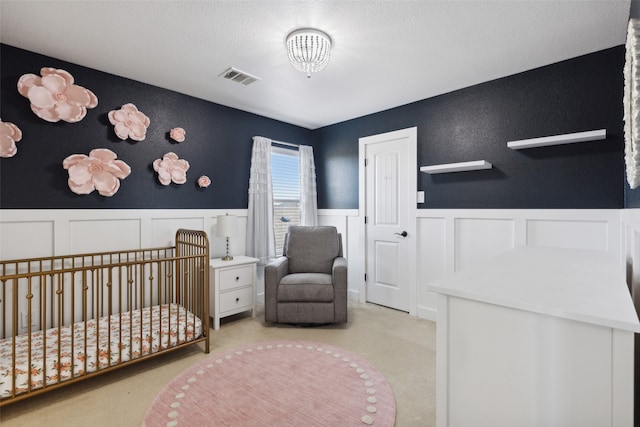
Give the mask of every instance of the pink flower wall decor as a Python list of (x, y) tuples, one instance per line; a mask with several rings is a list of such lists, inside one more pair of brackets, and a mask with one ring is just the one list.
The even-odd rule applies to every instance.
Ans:
[(175, 140), (177, 142), (184, 142), (185, 140), (186, 132), (183, 128), (179, 127), (178, 127), (171, 129), (170, 134), (171, 139)]
[(197, 182), (200, 188), (207, 188), (211, 183), (211, 181), (209, 177), (205, 175), (204, 175), (200, 177), (199, 177)]
[(22, 139), (22, 132), (15, 124), (8, 122), (3, 122), (0, 119), (0, 157), (7, 158), (13, 157), (17, 152), (17, 148), (15, 143)]
[(57, 122), (61, 120), (71, 123), (78, 122), (84, 118), (88, 108), (93, 108), (97, 106), (98, 100), (94, 93), (84, 87), (74, 84), (74, 77), (65, 70), (46, 67), (40, 69), (41, 77), (34, 74), (25, 74), (21, 76), (17, 84), (19, 93), (30, 100), (32, 111), (39, 117), (49, 122)]
[(125, 140), (129, 138), (136, 141), (141, 141), (145, 139), (147, 129), (150, 124), (150, 120), (146, 115), (139, 111), (135, 105), (131, 103), (124, 104), (120, 110), (113, 110), (108, 113), (109, 122), (114, 125), (114, 129), (116, 134), (120, 139)]
[(89, 194), (96, 189), (101, 196), (111, 197), (117, 192), (120, 186), (120, 180), (125, 178), (131, 173), (131, 169), (123, 160), (116, 160), (117, 156), (112, 150), (102, 148), (92, 150), (88, 156), (81, 154), (73, 154), (64, 159), (63, 164), (64, 169), (68, 170), (69, 177), (68, 182), (69, 187), (74, 193), (83, 195)]
[(158, 174), (158, 179), (162, 185), (168, 185), (172, 182), (179, 184), (184, 184), (186, 181), (186, 173), (190, 166), (187, 160), (181, 159), (173, 152), (169, 152), (164, 155), (162, 159), (156, 159), (153, 163), (153, 168)]

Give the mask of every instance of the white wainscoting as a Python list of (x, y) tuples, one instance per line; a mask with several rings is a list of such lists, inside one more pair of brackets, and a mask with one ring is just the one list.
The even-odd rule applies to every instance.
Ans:
[(246, 210), (1, 210), (0, 215), (0, 259), (10, 259), (132, 249), (173, 245), (177, 228), (205, 230), (209, 234), (211, 257), (220, 257), (226, 252), (226, 239), (215, 237), (217, 216), (227, 213), (238, 216), (238, 236), (230, 238), (230, 254), (235, 255), (245, 254)]
[[(620, 210), (521, 210), (417, 210), (417, 231), (418, 235), (416, 252), (417, 260), (417, 317), (435, 320), (437, 295), (426, 290), (426, 285), (436, 279), (483, 261), (490, 257), (518, 246), (536, 246), (607, 250), (620, 257)], [(640, 225), (640, 213), (637, 221)]]
[[(416, 299), (413, 303), (416, 316), (436, 321), (436, 294), (426, 290), (426, 285), (430, 282), (518, 246), (536, 246), (607, 250), (620, 257), (620, 210), (615, 209), (597, 210), (526, 210), (522, 209), (504, 210), (430, 210), (417, 210), (416, 267)], [(349, 263), (349, 298), (359, 301), (364, 279), (364, 251), (358, 246), (361, 241), (358, 210), (319, 210), (319, 223), (325, 225), (335, 225), (345, 237), (345, 245)], [(638, 252), (640, 255), (640, 233), (638, 239)], [(640, 266), (638, 272), (638, 283), (640, 288)], [(638, 221), (640, 231), (640, 209)]]
[[(416, 226), (416, 297), (412, 309), (420, 318), (436, 320), (436, 295), (426, 290), (426, 284), (447, 274), (470, 266), (514, 247), (524, 245), (608, 250), (619, 256), (626, 253), (629, 272), (633, 270), (633, 284), (640, 289), (640, 210), (467, 210), (463, 209), (441, 210), (417, 210)], [(230, 254), (245, 255), (246, 209), (217, 210), (0, 210), (0, 259), (10, 259), (172, 245), (176, 229), (181, 228), (204, 229), (209, 235), (211, 246), (211, 257), (221, 257), (225, 252), (225, 239), (215, 237), (216, 216), (227, 213), (238, 216), (238, 235), (230, 239)], [(364, 282), (364, 251), (359, 246), (361, 241), (358, 209), (319, 210), (319, 225), (335, 225), (343, 237), (344, 254), (348, 260), (349, 299), (360, 300)], [(259, 268), (258, 301), (263, 302), (263, 272)]]
[(319, 225), (331, 225), (336, 227), (338, 232), (342, 234), (343, 246), (343, 254), (347, 258), (348, 266), (348, 293), (349, 299), (358, 300), (360, 285), (364, 279), (364, 264), (363, 251), (358, 247), (359, 242), (358, 211), (357, 209), (347, 210), (338, 210), (322, 209), (318, 211), (318, 221)]
[[(238, 216), (237, 236), (230, 238), (230, 255), (245, 255), (247, 209), (213, 210), (115, 210), (0, 210), (0, 259), (4, 260), (69, 254), (168, 246), (174, 244), (175, 233), (178, 228), (205, 230), (209, 235), (211, 258), (224, 256), (226, 249), (226, 239), (216, 237), (217, 216), (227, 213)], [(334, 225), (343, 236), (344, 253), (349, 261), (349, 283), (357, 283), (356, 279), (364, 276), (363, 268), (358, 268), (357, 259), (348, 257), (349, 253), (358, 254), (357, 239), (350, 239), (350, 235), (357, 232), (356, 221), (358, 210), (319, 210), (319, 221), (320, 225)], [(258, 302), (264, 302), (264, 283), (263, 268), (258, 268)]]
[(636, 310), (639, 311), (640, 305), (640, 209), (626, 209), (621, 211), (620, 226), (622, 239), (621, 240), (621, 248), (622, 254), (621, 261), (623, 270), (626, 274), (626, 281), (629, 287)]

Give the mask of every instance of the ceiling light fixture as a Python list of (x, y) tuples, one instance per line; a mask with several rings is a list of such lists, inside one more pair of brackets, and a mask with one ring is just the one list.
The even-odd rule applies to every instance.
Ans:
[(329, 63), (331, 44), (331, 38), (325, 33), (319, 30), (305, 28), (307, 29), (299, 29), (294, 31), (287, 36), (286, 42), (289, 60), (292, 66), (298, 70), (306, 73), (309, 79), (312, 73), (320, 71)]

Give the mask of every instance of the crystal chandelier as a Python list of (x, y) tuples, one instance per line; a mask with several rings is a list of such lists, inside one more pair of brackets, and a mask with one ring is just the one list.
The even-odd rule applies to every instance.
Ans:
[(327, 34), (321, 31), (314, 29), (298, 29), (288, 35), (286, 42), (289, 60), (292, 66), (298, 70), (306, 73), (309, 79), (312, 73), (322, 70), (327, 64), (330, 58), (331, 40)]

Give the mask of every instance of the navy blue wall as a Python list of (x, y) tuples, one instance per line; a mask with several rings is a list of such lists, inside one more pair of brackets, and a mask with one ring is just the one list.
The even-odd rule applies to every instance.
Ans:
[[(418, 128), (418, 166), (483, 159), (495, 164), (493, 170), (436, 175), (418, 174), (418, 189), (425, 191), (426, 201), (421, 208), (624, 208), (624, 187), (622, 102), (624, 50), (621, 46), (424, 100), (312, 131), (152, 86), (1, 44), (1, 119), (18, 125), (25, 133), (14, 158), (0, 160), (0, 208), (246, 208), (251, 144), (251, 136), (258, 135), (314, 146), (318, 183), (318, 207), (322, 209), (349, 209), (358, 208), (358, 138), (413, 126)], [(18, 93), (15, 85), (22, 74), (38, 72), (44, 66), (66, 69), (75, 77), (76, 83), (95, 92), (100, 102), (80, 123), (46, 123), (30, 110), (29, 101)], [(124, 180), (118, 193), (109, 199), (96, 193), (82, 197), (69, 191), (66, 172), (60, 164), (68, 154), (87, 153), (94, 148), (109, 148), (132, 167), (132, 174)], [(118, 141), (106, 113), (128, 102), (133, 103), (152, 120), (144, 142)], [(580, 144), (516, 151), (506, 148), (506, 141), (605, 128), (608, 140)], [(158, 183), (150, 163), (170, 150), (191, 162), (187, 184), (164, 187)], [(177, 145), (166, 134), (176, 125), (187, 129), (187, 140)], [(205, 173), (214, 180), (207, 190), (197, 188), (196, 179)], [(628, 206), (639, 191), (627, 191)]]
[[(18, 151), (14, 158), (0, 158), (0, 207), (4, 209), (23, 208), (63, 208), (68, 209), (91, 208), (127, 208), (131, 209), (158, 208), (203, 208), (246, 209), (248, 204), (247, 193), (252, 141), (253, 136), (260, 135), (279, 140), (308, 144), (312, 135), (309, 130), (135, 81), (97, 71), (5, 45), (0, 45), (1, 63), (1, 82), (0, 105), (2, 121), (15, 123), (23, 132), (23, 140), (17, 143)], [(31, 73), (39, 75), (42, 67), (60, 68), (72, 73), (77, 84), (94, 92), (98, 98), (98, 107), (88, 110), (86, 117), (78, 123), (48, 123), (31, 112), (29, 100), (18, 93), (16, 84), (21, 75)], [(88, 154), (93, 148), (107, 148), (113, 151), (132, 168), (132, 173), (122, 181), (119, 191), (113, 197), (103, 197), (94, 192), (89, 195), (75, 195), (67, 186), (68, 172), (61, 167), (63, 159), (74, 153)], [(117, 139), (106, 113), (130, 102), (151, 119), (146, 138), (139, 142)], [(158, 183), (151, 164), (170, 150), (191, 163), (184, 185), (172, 184), (166, 187)], [(186, 141), (178, 144), (167, 137), (172, 127), (183, 127), (187, 132)], [(195, 183), (200, 175), (207, 175), (214, 181), (208, 189), (200, 189)]]
[[(323, 128), (314, 131), (314, 143), (317, 161), (319, 208), (358, 208), (358, 138), (414, 126), (418, 128), (418, 166), (486, 159), (495, 166), (492, 170), (432, 175), (418, 173), (418, 189), (425, 191), (426, 203), (417, 205), (422, 208), (624, 208), (623, 111), (622, 107), (624, 47), (621, 46), (471, 87)], [(592, 130), (607, 129), (607, 141), (601, 141), (516, 151), (506, 148), (506, 141)]]

